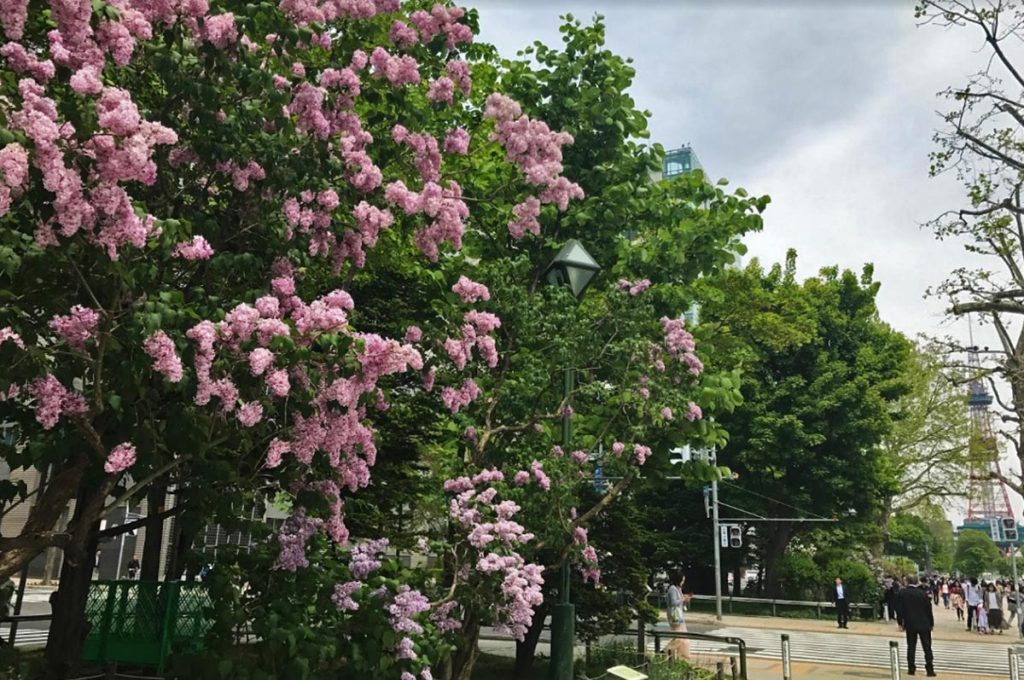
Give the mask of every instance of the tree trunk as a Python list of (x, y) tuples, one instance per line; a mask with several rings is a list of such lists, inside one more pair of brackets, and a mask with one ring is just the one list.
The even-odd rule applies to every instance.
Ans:
[(90, 493), (80, 493), (72, 523), (78, 527), (74, 532), (75, 540), (64, 552), (58, 589), (51, 597), (52, 618), (44, 658), (44, 677), (48, 680), (62, 680), (76, 669), (80, 661), (85, 638), (88, 633), (85, 610), (94, 567), (98, 543), (98, 521), (87, 529), (81, 525), (96, 509), (96, 494), (105, 494), (105, 486)]
[(536, 648), (549, 612), (549, 607), (546, 602), (535, 609), (534, 615), (530, 627), (527, 631), (524, 640), (516, 642), (516, 657), (514, 674), (516, 678), (533, 678), (532, 670), (536, 652)]
[(769, 536), (765, 552), (765, 562), (764, 567), (766, 591), (769, 597), (779, 597), (781, 593), (781, 584), (779, 580), (779, 565), (784, 555), (793, 534), (793, 527), (792, 522), (779, 522), (775, 524), (774, 530)]
[(185, 512), (174, 522), (175, 529), (172, 535), (171, 553), (168, 567), (164, 580), (181, 580), (186, 568), (186, 558), (193, 545), (198, 531), (187, 526), (185, 520)]
[(733, 590), (732, 594), (734, 597), (738, 597), (742, 596), (741, 573), (741, 569), (738, 565), (733, 571)]
[(154, 483), (148, 492), (147, 513), (148, 519), (145, 530), (145, 537), (139, 581), (159, 581), (160, 567), (160, 559), (163, 535), (163, 524), (164, 518), (160, 515), (164, 510), (166, 499), (166, 485), (162, 483)]
[(480, 632), (480, 620), (478, 615), (471, 611), (463, 620), (462, 636), (459, 641), (458, 646), (452, 658), (452, 669), (451, 680), (471, 680), (473, 668), (479, 655), (478, 641)]

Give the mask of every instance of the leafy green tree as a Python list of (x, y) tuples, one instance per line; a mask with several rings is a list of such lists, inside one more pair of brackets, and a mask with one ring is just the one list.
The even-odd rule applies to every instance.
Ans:
[(819, 276), (800, 283), (795, 280), (795, 253), (790, 252), (784, 267), (777, 265), (767, 272), (755, 261), (743, 270), (731, 270), (706, 283), (703, 323), (718, 330), (713, 360), (742, 369), (743, 404), (720, 420), (731, 435), (718, 460), (740, 476), (722, 488), (730, 502), (762, 515), (783, 520), (758, 527), (758, 559), (765, 572), (765, 586), (770, 594), (780, 592), (779, 564), (793, 538), (812, 530), (812, 524), (789, 520), (796, 517), (836, 519), (838, 528), (869, 526), (875, 520), (889, 483), (881, 473), (879, 444), (892, 427), (892, 405), (907, 389), (903, 379), (910, 346), (906, 339), (879, 320), (875, 301), (878, 285), (869, 266), (859, 275), (834, 268), (824, 268)]
[(892, 430), (881, 440), (883, 473), (893, 478), (895, 494), (886, 500), (881, 517), (886, 520), (891, 512), (910, 511), (929, 503), (941, 504), (966, 497), (966, 487), (961, 481), (971, 463), (970, 444), (970, 421), (967, 416), (967, 391), (960, 383), (956, 370), (942, 362), (942, 348), (932, 344), (913, 348), (905, 368), (906, 394), (895, 403)]
[[(931, 294), (946, 299), (951, 317), (967, 317), (991, 327), (998, 341), (993, 351), (980, 354), (981, 367), (964, 365), (970, 372), (967, 378), (986, 381), (1003, 413), (1001, 427), (1018, 459), (1024, 461), (1024, 373), (1019, 369), (1024, 361), (1024, 270), (1021, 266), (1021, 255), (1024, 250), (1024, 201), (1022, 195), (1024, 160), (1024, 69), (1015, 43), (1024, 25), (1023, 5), (1015, 0), (918, 0), (914, 12), (923, 23), (967, 33), (977, 39), (987, 56), (982, 69), (940, 93), (946, 103), (945, 126), (934, 135), (936, 149), (932, 154), (931, 175), (953, 172), (963, 184), (964, 195), (959, 208), (951, 206), (930, 223), (936, 238), (959, 243), (977, 265), (958, 267)], [(999, 473), (1000, 478), (1019, 493), (1024, 492), (1024, 479), (1016, 472)], [(949, 338), (947, 350), (961, 356), (971, 349), (961, 342)]]
[(968, 529), (961, 532), (957, 540), (953, 564), (955, 570), (966, 576), (977, 577), (989, 572), (996, 572), (1000, 571), (1002, 557), (998, 547), (986, 532)]

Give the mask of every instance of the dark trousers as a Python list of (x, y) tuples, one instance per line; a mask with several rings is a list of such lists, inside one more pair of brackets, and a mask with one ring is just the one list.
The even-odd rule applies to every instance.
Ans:
[(972, 606), (968, 604), (966, 607), (967, 611), (967, 630), (972, 630), (972, 622), (974, 618), (976, 610), (976, 606)]
[(840, 627), (846, 627), (849, 619), (849, 603), (844, 599), (838, 599), (836, 602), (837, 622)]
[(934, 673), (933, 656), (931, 642), (931, 631), (915, 631), (906, 629), (907, 651), (907, 663), (908, 671), (912, 673), (916, 671), (916, 647), (919, 638), (924, 652), (926, 673)]

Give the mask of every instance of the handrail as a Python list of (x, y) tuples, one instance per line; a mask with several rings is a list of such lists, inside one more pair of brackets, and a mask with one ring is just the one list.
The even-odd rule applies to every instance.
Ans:
[[(747, 670), (746, 643), (744, 639), (732, 636), (721, 636), (683, 631), (660, 630), (655, 628), (651, 631), (655, 640), (655, 653), (661, 653), (661, 637), (666, 637), (678, 639), (691, 639), (726, 643), (737, 647), (740, 660), (740, 676), (741, 680), (747, 680)], [(639, 633), (638, 629), (628, 629), (626, 633)], [(644, 633), (648, 632), (645, 626)]]
[(18, 614), (20, 615), (0, 616), (0, 623), (11, 622), (44, 621), (53, 619), (53, 614)]

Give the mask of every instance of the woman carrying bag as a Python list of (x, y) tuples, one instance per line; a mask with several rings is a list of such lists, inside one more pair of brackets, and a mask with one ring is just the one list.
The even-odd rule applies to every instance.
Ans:
[[(667, 617), (670, 628), (673, 632), (686, 632), (685, 615), (685, 608), (692, 596), (684, 593), (685, 576), (680, 572), (674, 572), (671, 576), (671, 584), (667, 592)], [(666, 651), (672, 658), (689, 658), (689, 641), (684, 638), (673, 638), (666, 647)]]

